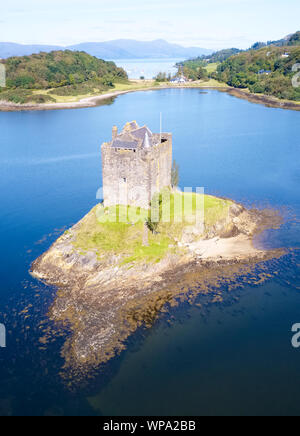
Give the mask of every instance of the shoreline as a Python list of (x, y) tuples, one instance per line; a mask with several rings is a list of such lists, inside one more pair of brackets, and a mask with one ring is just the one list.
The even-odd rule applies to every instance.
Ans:
[(294, 101), (289, 101), (281, 100), (275, 97), (269, 96), (262, 94), (253, 94), (248, 91), (237, 88), (229, 88), (226, 92), (231, 95), (235, 97), (247, 100), (250, 102), (258, 104), (262, 104), (267, 107), (284, 109), (289, 110), (293, 110), (300, 111), (300, 103), (292, 102)]
[(74, 109), (94, 107), (100, 106), (102, 101), (113, 99), (121, 95), (135, 92), (152, 91), (164, 89), (189, 89), (193, 88), (198, 89), (214, 89), (222, 91), (227, 91), (228, 87), (222, 86), (217, 86), (201, 85), (200, 83), (196, 85), (166, 85), (162, 84), (157, 86), (141, 87), (125, 90), (118, 90), (92, 96), (81, 98), (79, 101), (71, 102), (41, 103), (43, 104), (35, 103), (18, 104), (6, 101), (0, 101), (0, 112), (11, 112), (53, 110)]
[[(286, 252), (282, 249), (269, 250), (255, 247), (253, 238), (266, 229), (280, 227), (282, 221), (279, 215), (273, 211), (248, 210), (233, 201), (227, 219), (216, 223), (206, 237), (198, 239), (197, 234), (188, 232), (178, 243), (176, 251), (166, 254), (158, 263), (142, 262), (123, 263), (119, 255), (109, 253), (104, 257), (99, 257), (91, 250), (84, 252), (73, 244), (84, 223), (88, 223), (91, 216), (95, 213), (93, 209), (81, 220), (65, 233), (43, 254), (32, 263), (30, 274), (42, 282), (57, 288), (57, 294), (48, 315), (56, 326), (68, 326), (70, 333), (61, 351), (65, 362), (61, 375), (70, 383), (84, 379), (92, 369), (104, 364), (124, 350), (129, 336), (142, 326), (150, 327), (160, 314), (184, 301), (193, 304), (198, 296), (204, 295), (214, 303), (221, 302), (223, 293), (220, 289), (220, 282), (234, 290), (241, 276), (253, 275), (253, 283), (258, 284), (270, 277), (269, 271), (262, 266), (266, 261), (279, 258)], [(47, 335), (39, 339), (43, 345), (52, 337)], [(262, 274), (255, 274), (255, 269), (260, 264), (262, 268)]]
[(94, 107), (100, 106), (103, 101), (115, 98), (121, 95), (134, 92), (151, 91), (165, 89), (211, 89), (227, 93), (235, 97), (247, 100), (253, 103), (265, 105), (267, 107), (277, 108), (300, 111), (300, 105), (291, 101), (282, 101), (274, 97), (265, 95), (253, 94), (245, 90), (224, 86), (215, 86), (203, 85), (199, 84), (177, 85), (164, 85), (133, 89), (112, 91), (107, 93), (83, 98), (75, 102), (51, 103), (35, 104), (28, 103), (22, 105), (0, 100), (0, 112), (40, 111), (55, 110), (74, 109)]
[[(96, 107), (98, 106), (97, 102), (101, 102), (103, 100), (108, 100), (117, 96), (131, 92), (136, 92), (140, 90), (138, 89), (136, 90), (114, 91), (106, 94), (102, 94), (94, 96), (88, 97), (82, 99), (77, 102), (53, 103), (36, 104), (32, 104), (28, 103), (23, 105), (0, 101), (0, 112), (9, 112), (32, 111), (53, 110), (72, 109), (81, 108)], [(146, 90), (151, 88), (145, 88)]]

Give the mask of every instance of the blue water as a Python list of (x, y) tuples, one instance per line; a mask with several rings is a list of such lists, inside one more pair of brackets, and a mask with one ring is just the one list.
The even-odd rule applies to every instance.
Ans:
[(93, 383), (72, 393), (67, 390), (59, 374), (63, 361), (59, 353), (64, 336), (46, 345), (39, 342), (41, 332), (48, 327), (47, 311), (56, 291), (33, 280), (28, 273), (32, 261), (47, 249), (63, 230), (76, 222), (96, 203), (96, 193), (101, 184), (101, 167), (100, 144), (111, 137), (111, 126), (116, 123), (120, 128), (129, 119), (148, 126), (154, 131), (159, 131), (159, 113), (163, 114), (163, 130), (172, 132), (174, 156), (180, 165), (181, 185), (188, 187), (204, 186), (207, 193), (230, 197), (247, 205), (270, 206), (280, 209), (286, 219), (282, 229), (265, 233), (260, 241), (271, 247), (299, 248), (299, 182), (300, 113), (263, 107), (216, 91), (202, 92), (196, 89), (171, 89), (134, 93), (120, 96), (110, 105), (85, 109), (36, 112), (0, 113), (0, 239), (1, 243), (0, 260), (0, 322), (5, 324), (7, 331), (7, 348), (0, 348), (0, 415), (9, 414), (83, 414), (128, 415), (157, 414), (187, 415), (196, 414), (300, 414), (298, 397), (300, 389), (300, 351), (291, 347), (291, 326), (300, 321), (299, 254), (295, 250), (270, 267), (277, 276), (260, 286), (244, 286), (226, 298), (224, 304), (208, 306), (205, 310), (184, 305), (177, 309), (171, 327), (164, 316), (151, 329), (132, 338), (126, 351), (99, 374)]
[(138, 79), (143, 76), (146, 79), (151, 79), (155, 77), (158, 73), (162, 72), (173, 75), (177, 73), (177, 69), (175, 66), (175, 64), (183, 60), (179, 59), (173, 58), (175, 59), (133, 59), (117, 60), (113, 60), (118, 67), (124, 68), (128, 75), (129, 79)]

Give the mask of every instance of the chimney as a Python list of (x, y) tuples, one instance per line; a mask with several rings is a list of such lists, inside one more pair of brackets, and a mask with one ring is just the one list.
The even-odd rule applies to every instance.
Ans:
[(143, 143), (143, 147), (146, 148), (150, 148), (150, 144), (149, 137), (148, 133), (146, 131)]
[(117, 136), (118, 134), (118, 130), (117, 126), (113, 126), (112, 131), (112, 137), (113, 141)]

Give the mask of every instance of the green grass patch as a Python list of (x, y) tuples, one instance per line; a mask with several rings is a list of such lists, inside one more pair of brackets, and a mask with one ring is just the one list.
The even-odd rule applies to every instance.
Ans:
[(42, 103), (55, 102), (56, 100), (50, 96), (43, 93), (32, 92), (31, 90), (23, 89), (6, 89), (0, 92), (0, 100), (7, 101), (18, 104), (35, 103)]
[(220, 63), (216, 62), (217, 63), (208, 63), (205, 68), (208, 73), (210, 74), (217, 71), (217, 68)]
[(174, 252), (176, 244), (180, 239), (185, 228), (196, 224), (196, 213), (202, 213), (204, 204), (204, 223), (206, 229), (227, 217), (231, 201), (210, 196), (192, 193), (169, 193), (168, 200), (165, 192), (156, 197), (156, 202), (159, 220), (154, 232), (148, 231), (148, 244), (143, 245), (143, 238), (145, 234), (145, 223), (151, 212), (144, 209), (125, 206), (121, 206), (105, 208), (100, 205), (96, 206), (82, 221), (80, 228), (73, 243), (75, 248), (82, 253), (89, 251), (95, 251), (99, 260), (109, 254), (120, 256), (120, 265), (136, 262), (158, 262), (163, 259), (166, 254)]
[(111, 87), (105, 87), (94, 82), (89, 82), (80, 85), (66, 86), (58, 88), (54, 88), (45, 90), (32, 91), (41, 94), (51, 95), (59, 103), (71, 103), (80, 101), (82, 98), (86, 98), (106, 94), (111, 92), (126, 91), (130, 91), (148, 89), (154, 86), (154, 81), (150, 80), (142, 81), (134, 81), (130, 80), (128, 81), (121, 81), (115, 84)]
[[(96, 251), (98, 258), (102, 258), (105, 254), (113, 254), (122, 256), (121, 264), (126, 264), (136, 261), (158, 262), (165, 254), (169, 248), (170, 240), (165, 235), (149, 233), (149, 246), (143, 246), (142, 242), (143, 240), (144, 225), (145, 219), (140, 220), (134, 224), (122, 222), (99, 222), (97, 216), (97, 208), (94, 208), (84, 219), (74, 242), (74, 247), (83, 252), (91, 251)], [(108, 208), (108, 214), (111, 214), (113, 208)]]
[(229, 207), (232, 202), (228, 200), (221, 199), (216, 197), (202, 194), (190, 193), (177, 193), (172, 193), (170, 196), (170, 224), (181, 223), (185, 226), (195, 224), (197, 213), (199, 217), (204, 213), (204, 224), (208, 226), (214, 225), (218, 221), (223, 219), (227, 216)]
[(171, 240), (167, 237), (157, 234), (159, 235), (150, 235), (149, 240), (149, 246), (145, 246), (139, 245), (135, 247), (134, 252), (131, 256), (127, 257), (123, 260), (121, 264), (127, 264), (139, 261), (145, 261), (150, 262), (157, 263), (162, 260), (166, 253), (170, 251), (170, 247)]

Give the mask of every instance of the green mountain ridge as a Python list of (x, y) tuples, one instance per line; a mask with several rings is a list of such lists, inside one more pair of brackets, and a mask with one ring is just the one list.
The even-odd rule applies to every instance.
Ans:
[(294, 87), (292, 81), (294, 75), (293, 66), (300, 62), (300, 46), (270, 46), (264, 47), (258, 50), (251, 50), (246, 52), (242, 52), (229, 58), (218, 66), (214, 77), (223, 82), (236, 88), (249, 89), (251, 93), (262, 94), (272, 96), (285, 100), (300, 101), (300, 87)]
[[(126, 82), (128, 79), (127, 73), (121, 68), (117, 67), (114, 62), (108, 62), (89, 55), (84, 52), (67, 51), (53, 51), (49, 53), (41, 53), (28, 56), (18, 57), (13, 57), (0, 61), (6, 66), (6, 88), (0, 88), (0, 99), (5, 100), (12, 101), (16, 103), (24, 103), (31, 101), (42, 103), (48, 101), (55, 101), (50, 94), (63, 95), (74, 95), (85, 94), (92, 92), (96, 89), (100, 92), (113, 87), (115, 83)], [(45, 95), (34, 94), (33, 90), (46, 90), (50, 90), (49, 94)]]
[(211, 54), (213, 50), (197, 47), (184, 47), (177, 44), (173, 44), (161, 39), (150, 41), (140, 41), (129, 39), (120, 39), (111, 41), (97, 42), (85, 42), (64, 47), (60, 46), (42, 45), (27, 45), (5, 42), (0, 42), (0, 58), (6, 58), (14, 56), (23, 56), (41, 52), (60, 51), (70, 50), (75, 51), (84, 51), (89, 54), (107, 60), (113, 59), (164, 58), (184, 58)]
[(293, 66), (300, 62), (300, 30), (278, 41), (270, 41), (266, 43), (257, 42), (248, 50), (240, 50), (236, 48), (221, 50), (209, 56), (204, 56), (182, 62), (177, 64), (179, 72), (182, 71), (187, 78), (194, 80), (205, 78), (205, 75), (223, 82), (232, 87), (244, 89), (249, 89), (251, 93), (273, 96), (281, 99), (295, 101), (300, 101), (300, 87), (293, 86), (292, 80), (295, 73)]
[(256, 48), (260, 48), (273, 45), (278, 47), (289, 46), (300, 45), (300, 31), (298, 31), (293, 34), (291, 34), (277, 41), (269, 41), (266, 43), (262, 42), (258, 42), (254, 44), (251, 48), (252, 49)]
[[(192, 58), (185, 61), (178, 65), (185, 65), (188, 63), (194, 63), (203, 61), (211, 63), (222, 62), (224, 61), (233, 55), (246, 51), (236, 48), (229, 48), (227, 49), (223, 49), (212, 53), (208, 55), (203, 55), (196, 58)], [(252, 50), (258, 50), (264, 47), (273, 46), (283, 47), (284, 46), (295, 46), (300, 45), (300, 31), (295, 33), (287, 36), (277, 41), (259, 42), (254, 43), (247, 51)]]

